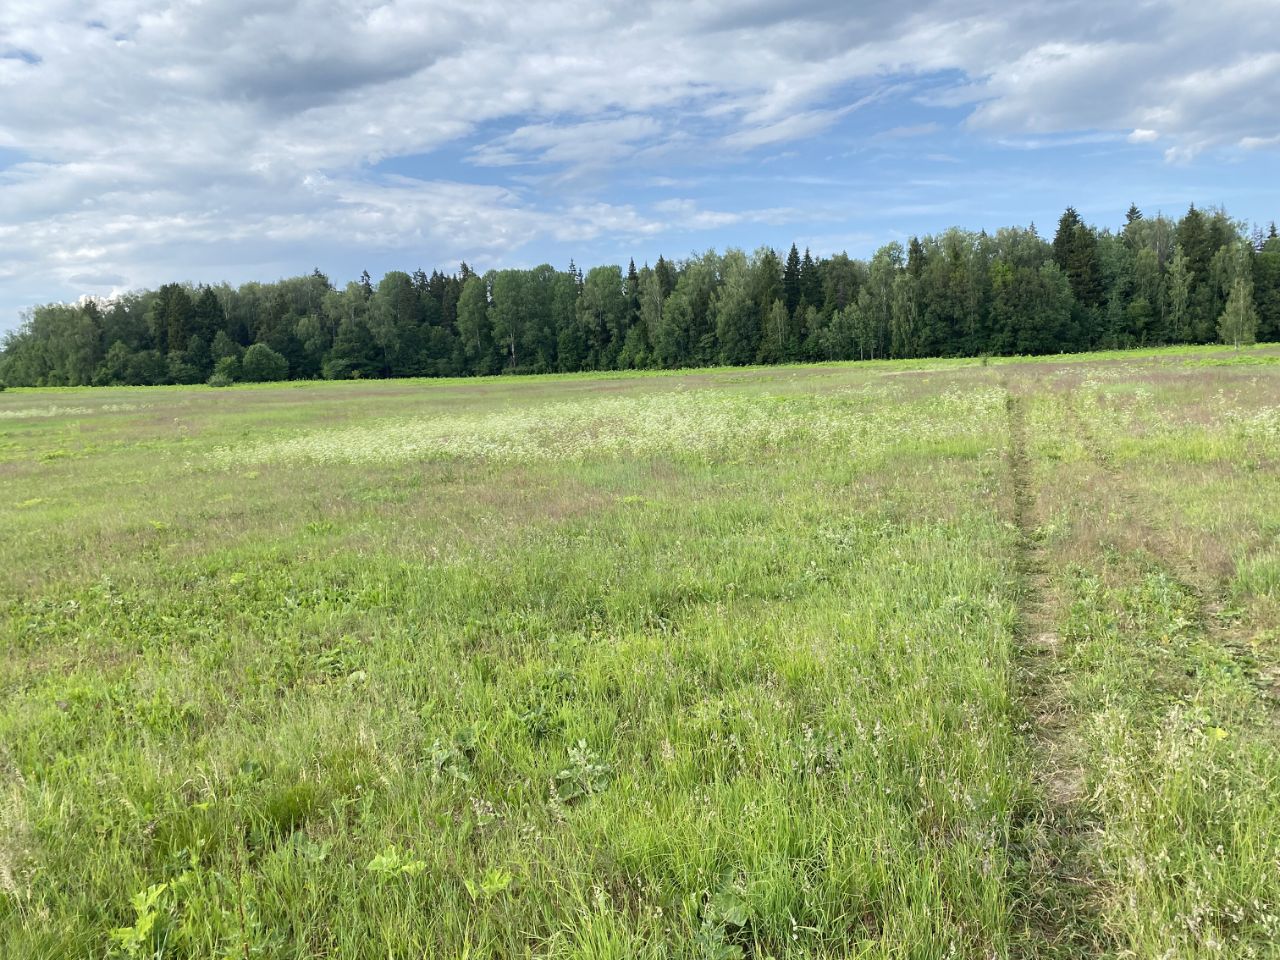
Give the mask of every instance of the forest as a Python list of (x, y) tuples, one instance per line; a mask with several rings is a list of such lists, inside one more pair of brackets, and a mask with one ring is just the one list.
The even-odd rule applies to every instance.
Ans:
[(766, 246), (750, 254), (736, 248), (643, 265), (521, 269), (389, 272), (376, 285), (367, 272), (341, 289), (320, 271), (271, 283), (206, 286), (176, 283), (112, 298), (48, 304), (31, 309), (0, 347), (0, 383), (16, 386), (140, 385), (277, 380), (449, 376), (760, 364), (800, 361), (1058, 353), (1182, 343), (1243, 343), (1280, 339), (1280, 241), (1275, 228), (1251, 230), (1222, 210), (1192, 207), (1181, 218), (1147, 217), (1133, 205), (1118, 230), (1087, 225), (1073, 208), (1065, 210), (1050, 241), (1032, 226), (977, 232), (958, 229), (885, 245), (867, 262), (841, 254), (817, 258), (793, 245), (785, 257)]

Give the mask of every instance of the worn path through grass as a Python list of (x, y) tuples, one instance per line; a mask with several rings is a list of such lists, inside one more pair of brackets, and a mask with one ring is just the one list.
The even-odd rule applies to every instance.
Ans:
[(1280, 622), (1280, 369), (1269, 358), (1202, 349), (1033, 362), (866, 364), (525, 380), (303, 384), (267, 388), (7, 391), (0, 402), (0, 957), (652, 958), (1265, 957), (1280, 938), (1280, 752), (1271, 697)]
[(1027, 396), (1037, 388), (1033, 381), (1015, 384), (1005, 381), (1009, 445), (1007, 457), (1019, 603), (1015, 630), (1016, 700), (1033, 785), (1032, 804), (1017, 816), (1013, 842), (1020, 855), (1017, 914), (1022, 927), (1013, 949), (1017, 955), (1031, 958), (1097, 955), (1105, 946), (1090, 899), (1091, 879), (1084, 853), (1087, 813), (1081, 800), (1083, 772), (1070, 747), (1061, 688), (1062, 653), (1052, 569), (1044, 557), (1037, 488), (1039, 483), (1027, 434)]
[(1085, 909), (1070, 926), (1093, 940), (1065, 955), (1203, 957), (1262, 957), (1275, 955), (1280, 859), (1280, 813), (1275, 798), (1280, 752), (1269, 682), (1276, 660), (1276, 447), (1268, 425), (1274, 416), (1275, 380), (1254, 376), (1210, 376), (1199, 371), (1135, 370), (1130, 379), (1058, 371), (1043, 378), (1024, 406), (1030, 467), (1039, 492), (1035, 531), (1054, 632), (1055, 664), (1048, 676), (1058, 731), (1040, 759), (1046, 772), (1065, 763), (1080, 773), (1080, 788), (1069, 808), (1084, 831), (1058, 830), (1072, 854), (1072, 874), (1085, 881)]

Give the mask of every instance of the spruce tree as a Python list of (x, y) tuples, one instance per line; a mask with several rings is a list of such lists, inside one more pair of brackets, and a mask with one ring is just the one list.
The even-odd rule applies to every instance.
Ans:
[(1097, 238), (1093, 230), (1084, 223), (1074, 208), (1068, 207), (1060, 219), (1053, 243), (1053, 259), (1068, 279), (1076, 301), (1083, 307), (1092, 310), (1101, 306), (1103, 299), (1103, 288)]
[(1253, 266), (1254, 300), (1259, 316), (1258, 337), (1265, 341), (1270, 342), (1280, 339), (1280, 239), (1273, 238), (1266, 241), (1261, 251), (1254, 257)]
[(213, 342), (217, 335), (225, 329), (226, 319), (222, 306), (213, 290), (209, 286), (201, 287), (201, 291), (193, 306), (192, 335), (200, 338), (208, 344)]
[(664, 300), (674, 292), (678, 278), (677, 269), (660, 254), (655, 265), (654, 271), (660, 282), (662, 295)]
[(624, 288), (629, 307), (633, 314), (638, 312), (640, 284), (639, 275), (633, 258), (630, 258)]
[(193, 334), (194, 304), (187, 290), (179, 284), (171, 283), (161, 287), (159, 293), (157, 322), (155, 326), (157, 347), (166, 352), (185, 350), (188, 338)]
[(800, 277), (801, 303), (805, 306), (820, 305), (822, 301), (822, 280), (821, 271), (818, 263), (812, 256), (810, 250), (806, 248), (801, 259), (799, 277)]
[(801, 299), (801, 260), (797, 246), (793, 242), (788, 253), (783, 271), (782, 280), (783, 299), (788, 315), (793, 315)]

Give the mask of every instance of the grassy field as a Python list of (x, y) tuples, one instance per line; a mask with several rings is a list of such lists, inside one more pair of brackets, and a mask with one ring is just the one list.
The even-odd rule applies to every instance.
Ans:
[(1200, 348), (1031, 361), (881, 363), (527, 379), (318, 383), (262, 387), (11, 390), (0, 396), (0, 953), (2, 958), (734, 958), (1275, 957), (1280, 927), (1280, 351)]

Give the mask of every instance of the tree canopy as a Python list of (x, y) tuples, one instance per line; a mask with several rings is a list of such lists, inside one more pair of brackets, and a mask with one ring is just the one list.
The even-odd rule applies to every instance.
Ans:
[(367, 272), (339, 289), (320, 271), (271, 283), (207, 286), (174, 283), (113, 298), (36, 306), (0, 346), (0, 380), (13, 385), (155, 384), (258, 379), (452, 376), (872, 358), (1045, 353), (1222, 340), (1233, 343), (1280, 339), (1280, 240), (1274, 227), (1250, 233), (1222, 210), (1190, 207), (1180, 219), (1144, 215), (1134, 204), (1117, 230), (1088, 225), (1072, 207), (1064, 212), (1050, 241), (1033, 228), (1010, 227), (991, 233), (955, 229), (884, 246), (866, 262), (841, 254), (816, 258), (807, 248), (707, 251), (679, 261), (660, 256), (654, 265), (514, 269), (477, 274), (464, 263), (455, 273), (391, 271), (375, 284)]

